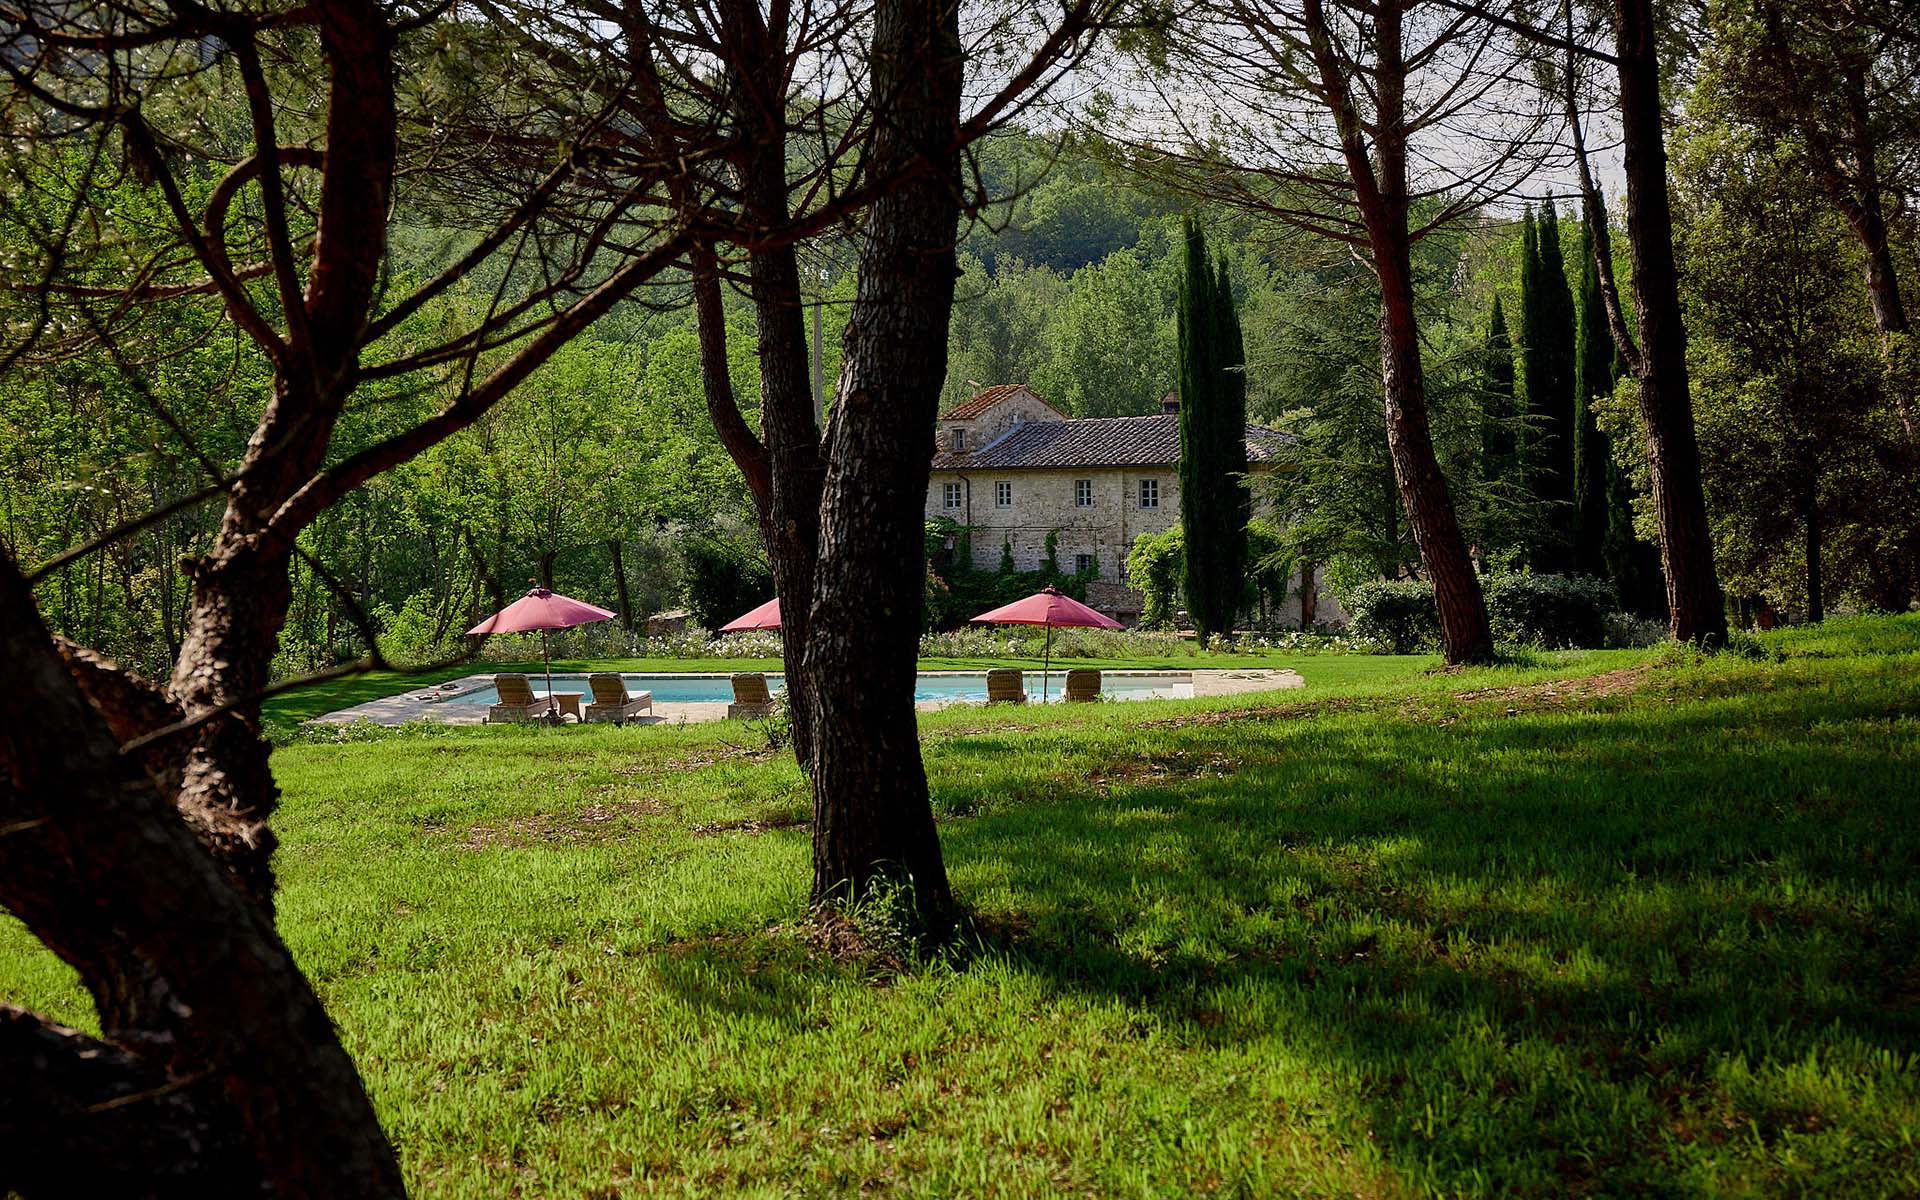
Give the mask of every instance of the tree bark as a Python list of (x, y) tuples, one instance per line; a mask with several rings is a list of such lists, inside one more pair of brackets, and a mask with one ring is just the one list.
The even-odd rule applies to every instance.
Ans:
[(1724, 643), (1727, 633), (1725, 605), (1714, 561), (1691, 404), (1667, 179), (1657, 41), (1651, 0), (1616, 0), (1616, 39), (1629, 232), (1640, 352), (1628, 356), (1638, 380), (1653, 494), (1659, 525), (1671, 632), (1674, 639), (1713, 647)]
[(1822, 525), (1818, 502), (1818, 484), (1810, 471), (1803, 498), (1803, 510), (1805, 526), (1805, 578), (1807, 597), (1807, 618), (1810, 623), (1818, 623), (1824, 620), (1824, 602), (1822, 582)]
[[(755, 309), (761, 385), (761, 418), (769, 485), (762, 516), (763, 533), (781, 608), (785, 689), (793, 718), (793, 748), (800, 763), (809, 764), (813, 745), (811, 683), (805, 652), (818, 546), (822, 488), (825, 475), (796, 252), (791, 240), (749, 248), (749, 281)], [(791, 220), (785, 129), (787, 47), (756, 4), (723, 0), (722, 13), (738, 53), (733, 65), (735, 126), (744, 134), (747, 148), (739, 165), (743, 206), (752, 227), (771, 230), (786, 227)]]
[[(766, 521), (768, 553), (778, 595), (782, 598), (782, 639), (785, 686), (793, 722), (793, 748), (800, 763), (810, 764), (814, 739), (810, 668), (806, 655), (825, 470), (808, 371), (808, 356), (794, 248), (785, 245), (751, 254), (750, 271), (757, 318), (763, 433), (770, 463), (771, 492)], [(748, 190), (764, 203), (779, 205), (778, 220), (786, 220), (784, 148), (778, 160), (760, 164), (755, 175), (762, 185)]]
[(396, 154), (392, 33), (378, 5), (342, 2), (324, 8), (319, 35), (330, 73), (326, 164), (312, 265), (298, 314), (288, 314), (292, 333), (281, 349), (272, 396), (249, 444), (213, 548), (187, 567), (195, 589), (184, 642), (172, 674), (170, 692), (189, 717), (202, 718), (187, 750), (180, 803), (201, 810), (201, 820), (218, 834), (214, 851), (246, 892), (271, 913), (273, 901), (271, 858), (276, 841), (267, 823), (279, 796), (267, 766), (268, 747), (259, 735), (257, 694), (265, 688), (291, 596), (292, 540), (267, 528), (274, 513), (323, 466), (333, 428), (353, 387), (361, 338), (384, 257), (389, 198)]
[(608, 540), (611, 567), (614, 575), (619, 619), (624, 630), (631, 632), (634, 627), (634, 622), (629, 585), (624, 566), (623, 542), (617, 537)]
[(1389, 220), (1384, 237), (1373, 240), (1382, 289), (1381, 341), (1388, 444), (1401, 494), (1427, 576), (1433, 585), (1446, 661), (1450, 664), (1490, 662), (1493, 656), (1493, 642), (1483, 593), (1432, 443), (1414, 305), (1409, 248), (1405, 240), (1405, 210), (1398, 213), (1398, 241)]
[[(0, 902), (77, 971), (96, 1002), (105, 1041), (118, 1048), (126, 1081), (160, 1079), (154, 1099), (190, 1090), (218, 1107), (192, 1117), (219, 1131), (193, 1167), (206, 1195), (270, 1190), (284, 1196), (400, 1196), (399, 1169), (355, 1072), (317, 999), (274, 930), (271, 918), (218, 863), (78, 690), (12, 561), (0, 554), (0, 669), (16, 684), (0, 693)], [(61, 1097), (84, 1109), (74, 1090), (91, 1050), (65, 1038), (67, 1052), (51, 1052), (62, 1037), (48, 1027), (25, 1029), (15, 1019), (0, 1043), (8, 1089)], [(113, 1120), (138, 1118), (142, 1106), (128, 1105), (64, 1123), (45, 1111), (0, 1107), (0, 1146), (56, 1136), (83, 1146)], [(123, 1142), (129, 1156), (150, 1149), (168, 1160), (154, 1165), (157, 1192), (178, 1142), (166, 1129), (183, 1119), (177, 1105), (156, 1103), (150, 1110), (154, 1126)], [(0, 1188), (32, 1183), (17, 1156), (0, 1156)], [(229, 1138), (241, 1153), (223, 1160), (216, 1149)]]
[(893, 98), (874, 138), (873, 154), (884, 170), (899, 168), (900, 183), (874, 204), (869, 220), (838, 398), (829, 422), (829, 453), (820, 524), (820, 552), (806, 656), (814, 687), (814, 901), (821, 904), (865, 898), (882, 880), (907, 885), (923, 922), (940, 931), (951, 921), (952, 899), (932, 814), (912, 698), (923, 612), (925, 563), (920, 499), (928, 486), (938, 399), (946, 368), (946, 337), (957, 271), (955, 249), (960, 189), (957, 133), (963, 69), (956, 7), (948, 0), (883, 0), (874, 11), (872, 95)]
[[(813, 716), (804, 653), (818, 532), (820, 452), (817, 440), (807, 439), (805, 450), (795, 449), (800, 426), (789, 389), (792, 372), (788, 356), (767, 348), (787, 344), (778, 332), (778, 315), (761, 312), (764, 442), (750, 431), (740, 415), (727, 368), (726, 332), (712, 249), (703, 247), (694, 254), (696, 316), (701, 342), (704, 392), (720, 439), (748, 482), (782, 606), (782, 647), (786, 691), (792, 715), (794, 752), (803, 769), (811, 769)], [(769, 446), (778, 440), (784, 448), (777, 461)], [(794, 472), (797, 477), (775, 482), (778, 472)], [(776, 330), (771, 340), (764, 334), (770, 323)], [(804, 406), (811, 426), (810, 395)], [(812, 508), (807, 508), (809, 487), (812, 491)], [(765, 307), (756, 293), (756, 309)]]
[(1380, 338), (1388, 445), (1400, 498), (1408, 515), (1426, 574), (1434, 586), (1445, 659), (1450, 664), (1486, 662), (1493, 658), (1493, 642), (1483, 593), (1432, 443), (1413, 291), (1405, 124), (1405, 67), (1402, 44), (1403, 9), (1391, 4), (1378, 8), (1374, 40), (1377, 119), (1372, 123), (1374, 144), (1369, 155), (1346, 75), (1335, 52), (1322, 0), (1305, 0), (1303, 13), (1321, 82), (1321, 96), (1333, 110), (1356, 203), (1365, 227), (1381, 292)]

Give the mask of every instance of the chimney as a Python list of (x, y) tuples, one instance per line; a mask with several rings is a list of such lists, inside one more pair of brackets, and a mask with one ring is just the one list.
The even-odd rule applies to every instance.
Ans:
[(1174, 415), (1178, 414), (1180, 406), (1179, 394), (1177, 389), (1168, 391), (1160, 400), (1160, 412), (1165, 415)]

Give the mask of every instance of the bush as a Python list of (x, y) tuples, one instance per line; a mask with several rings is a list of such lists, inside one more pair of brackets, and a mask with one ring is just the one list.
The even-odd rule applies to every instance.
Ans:
[(1439, 621), (1431, 585), (1421, 580), (1376, 580), (1352, 587), (1344, 604), (1350, 617), (1349, 630), (1355, 637), (1380, 643), (1391, 653), (1407, 654), (1437, 646), (1439, 639)]
[(774, 593), (773, 579), (768, 565), (744, 551), (717, 541), (690, 537), (683, 549), (686, 572), (687, 603), (697, 622), (707, 629), (716, 629), (771, 598)]
[[(1140, 630), (1114, 631), (1076, 627), (1054, 629), (1051, 654), (1054, 659), (1099, 659), (1118, 660), (1194, 656), (1199, 647), (1175, 633)], [(1045, 647), (1045, 628), (1032, 626), (972, 627), (923, 635), (919, 651), (922, 658), (969, 659), (1041, 658)]]
[[(641, 632), (624, 630), (617, 622), (607, 621), (554, 631), (549, 635), (552, 657), (557, 660), (596, 661), (631, 658), (654, 659), (760, 659), (781, 657), (783, 650), (779, 630), (712, 635), (697, 629), (675, 634), (650, 637)], [(484, 646), (479, 657), (483, 662), (537, 662), (543, 653), (540, 633), (495, 634)]]
[(1610, 582), (1588, 576), (1549, 574), (1505, 574), (1492, 577), (1485, 590), (1494, 639), (1499, 643), (1533, 645), (1551, 649), (1604, 647), (1609, 641), (1609, 616), (1617, 610), (1617, 598)]
[(430, 591), (421, 591), (407, 599), (398, 613), (384, 606), (377, 607), (373, 615), (380, 626), (380, 647), (390, 662), (402, 666), (427, 664), (452, 655), (458, 651), (458, 630), (439, 629), (434, 611), (434, 597)]
[(1666, 642), (1669, 631), (1666, 623), (1639, 616), (1628, 612), (1621, 611), (1608, 614), (1606, 624), (1606, 648), (1646, 648)]
[(1183, 527), (1177, 524), (1158, 534), (1142, 534), (1138, 536), (1127, 557), (1127, 578), (1143, 597), (1142, 628), (1173, 628), (1176, 597), (1185, 573), (1185, 552)]

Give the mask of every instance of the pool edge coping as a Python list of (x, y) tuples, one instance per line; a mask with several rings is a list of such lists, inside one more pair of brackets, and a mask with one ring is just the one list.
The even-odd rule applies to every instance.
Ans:
[[(362, 720), (377, 724), (399, 725), (420, 719), (448, 725), (472, 723), (432, 719), (444, 705), (492, 686), (497, 675), (511, 673), (545, 677), (543, 672), (483, 672), (397, 693), (307, 718), (302, 725), (346, 725)], [(1165, 679), (1172, 683), (1193, 684), (1194, 669), (1095, 668), (1105, 677)], [(734, 674), (749, 673), (783, 675), (783, 670), (764, 672), (612, 672), (627, 678), (671, 677), (677, 679), (729, 680)], [(920, 676), (943, 678), (970, 677), (986, 678), (987, 670), (935, 670), (916, 672)], [(591, 673), (567, 670), (559, 677), (584, 679)], [(1030, 674), (1030, 667), (1014, 668)], [(1062, 672), (1075, 668), (1063, 665)]]

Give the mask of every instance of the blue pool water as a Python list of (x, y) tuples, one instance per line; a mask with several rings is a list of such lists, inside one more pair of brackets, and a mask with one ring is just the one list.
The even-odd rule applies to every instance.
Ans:
[[(660, 703), (727, 702), (732, 700), (731, 682), (727, 677), (709, 678), (669, 675), (623, 675), (629, 693), (651, 691), (655, 701)], [(915, 701), (986, 701), (985, 675), (921, 675), (916, 680)], [(1180, 695), (1186, 681), (1172, 678), (1130, 677), (1107, 675), (1103, 681), (1103, 692), (1125, 700)], [(591, 689), (585, 676), (555, 674), (552, 678), (555, 692), (581, 692), (584, 703), (591, 700)], [(490, 686), (448, 700), (457, 704), (489, 705), (499, 702), (496, 690)], [(1040, 672), (1028, 671), (1024, 681), (1031, 698), (1038, 700), (1041, 690)], [(1064, 669), (1053, 671), (1050, 688), (1052, 698), (1057, 698), (1064, 685)], [(784, 680), (780, 673), (767, 674), (769, 689), (779, 691)], [(545, 676), (529, 676), (537, 694), (545, 692)]]

